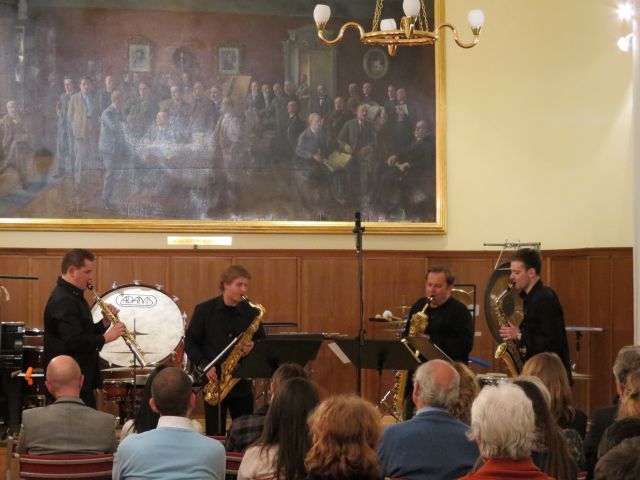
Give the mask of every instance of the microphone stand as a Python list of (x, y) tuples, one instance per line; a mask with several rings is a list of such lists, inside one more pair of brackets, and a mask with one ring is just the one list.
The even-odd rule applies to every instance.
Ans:
[(362, 238), (365, 229), (361, 224), (361, 212), (355, 212), (355, 225), (352, 232), (355, 234), (355, 239), (356, 253), (358, 261), (358, 269), (359, 305), (359, 322), (357, 366), (357, 396), (361, 395), (362, 372), (361, 365), (361, 354), (364, 343), (365, 332), (364, 327), (364, 301), (363, 278)]

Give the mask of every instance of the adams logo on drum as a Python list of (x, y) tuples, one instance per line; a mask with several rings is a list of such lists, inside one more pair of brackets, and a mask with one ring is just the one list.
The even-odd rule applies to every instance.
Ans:
[(120, 307), (132, 307), (151, 308), (157, 306), (157, 300), (154, 296), (150, 295), (143, 295), (119, 294), (115, 300), (116, 304)]

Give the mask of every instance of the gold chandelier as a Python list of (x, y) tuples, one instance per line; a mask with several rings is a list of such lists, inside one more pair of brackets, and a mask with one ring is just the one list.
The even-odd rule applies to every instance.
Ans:
[(468, 21), (474, 36), (473, 41), (466, 43), (459, 40), (456, 28), (448, 23), (444, 23), (430, 31), (428, 27), (427, 16), (424, 0), (404, 0), (403, 5), (404, 15), (400, 21), (400, 27), (398, 29), (394, 18), (380, 19), (384, 0), (376, 0), (376, 3), (371, 31), (366, 33), (362, 26), (355, 22), (347, 22), (340, 29), (336, 38), (332, 40), (328, 39), (324, 36), (325, 27), (331, 17), (331, 10), (328, 5), (318, 4), (314, 10), (314, 18), (320, 40), (327, 45), (337, 44), (342, 38), (347, 29), (353, 28), (359, 31), (361, 42), (367, 45), (387, 46), (389, 55), (394, 56), (398, 46), (432, 45), (438, 40), (441, 29), (448, 28), (452, 31), (455, 42), (462, 48), (471, 48), (478, 43), (480, 31), (484, 23), (484, 15), (482, 10), (471, 10), (468, 15)]

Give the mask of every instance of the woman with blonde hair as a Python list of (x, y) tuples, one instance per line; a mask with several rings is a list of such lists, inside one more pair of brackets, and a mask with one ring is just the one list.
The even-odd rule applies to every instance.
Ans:
[(373, 405), (365, 400), (354, 395), (338, 395), (327, 398), (309, 417), (309, 425), (312, 437), (312, 446), (306, 456), (305, 463), (309, 480), (331, 479), (335, 480), (358, 479), (382, 480), (382, 468), (375, 451), (380, 435), (380, 415)]
[(550, 409), (559, 426), (563, 429), (572, 429), (578, 432), (583, 440), (586, 432), (587, 417), (585, 413), (575, 408), (573, 404), (571, 390), (565, 367), (557, 353), (545, 352), (534, 355), (526, 362), (523, 368), (522, 375), (527, 376), (534, 376), (540, 379), (545, 385), (551, 396), (551, 400)]
[(640, 370), (635, 370), (627, 376), (624, 389), (624, 393), (621, 398), (617, 416), (617, 420), (632, 417), (640, 417)]
[(471, 408), (474, 401), (480, 391), (480, 386), (473, 371), (466, 365), (460, 362), (455, 362), (451, 364), (458, 373), (460, 377), (460, 381), (458, 401), (454, 405), (449, 408), (449, 412), (454, 416), (467, 425), (470, 425), (471, 419)]

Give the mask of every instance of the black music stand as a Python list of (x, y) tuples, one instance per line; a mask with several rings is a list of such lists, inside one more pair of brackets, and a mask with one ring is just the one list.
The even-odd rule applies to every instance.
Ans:
[(426, 337), (405, 337), (407, 338), (400, 340), (409, 344), (413, 350), (418, 352), (420, 357), (424, 359), (424, 361), (438, 359), (450, 362), (454, 361), (444, 353), (439, 347), (434, 344)]
[(251, 353), (236, 367), (232, 374), (234, 377), (249, 378), (270, 378), (277, 368), (283, 363), (296, 363), (304, 367), (309, 362), (316, 358), (324, 336), (320, 334), (275, 334), (266, 336), (256, 341)]
[[(399, 340), (377, 339), (373, 340), (367, 339), (359, 346), (360, 339), (337, 339), (335, 342), (357, 369), (358, 368), (377, 370), (381, 376), (382, 370), (398, 369), (396, 370), (414, 370), (421, 362), (414, 357), (409, 347)], [(360, 363), (358, 366), (358, 357)]]

